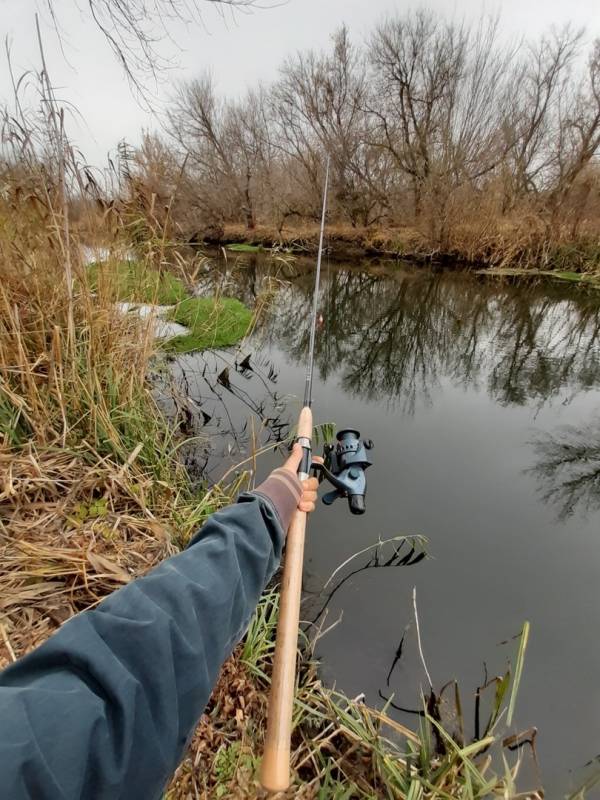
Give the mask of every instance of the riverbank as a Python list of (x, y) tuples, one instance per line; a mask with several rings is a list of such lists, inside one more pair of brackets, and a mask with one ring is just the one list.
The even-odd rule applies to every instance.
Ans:
[[(326, 231), (326, 245), (329, 256), (335, 260), (376, 257), (397, 258), (418, 263), (451, 265), (470, 268), (495, 270), (496, 274), (528, 275), (561, 272), (566, 276), (585, 274), (595, 280), (600, 272), (600, 241), (593, 235), (563, 240), (548, 238), (547, 232), (533, 225), (518, 226), (513, 224), (489, 230), (475, 229), (471, 227), (456, 228), (442, 248), (428, 236), (414, 227), (388, 228), (356, 228), (338, 225), (329, 226)], [(211, 246), (218, 245), (235, 252), (284, 251), (300, 254), (315, 255), (318, 249), (319, 229), (316, 224), (278, 230), (271, 226), (257, 225), (252, 231), (241, 225), (224, 225), (221, 236), (207, 238), (206, 243)]]

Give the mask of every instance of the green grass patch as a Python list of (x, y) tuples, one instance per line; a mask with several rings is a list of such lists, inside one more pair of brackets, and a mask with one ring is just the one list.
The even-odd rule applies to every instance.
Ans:
[(116, 300), (167, 305), (172, 305), (181, 301), (186, 297), (188, 293), (182, 281), (171, 273), (167, 271), (158, 271), (140, 262), (131, 260), (116, 262), (94, 263), (89, 266), (89, 277), (91, 286), (93, 290), (103, 289), (109, 291)]
[(584, 283), (592, 286), (596, 288), (600, 288), (600, 282), (597, 275), (585, 273), (579, 273), (571, 271), (556, 271), (550, 274), (554, 277), (563, 281), (578, 283)]
[(168, 319), (190, 328), (190, 334), (175, 337), (164, 344), (165, 349), (172, 352), (183, 352), (231, 346), (243, 338), (249, 328), (252, 318), (252, 312), (237, 299), (229, 298), (217, 299), (188, 297), (177, 305), (168, 315)]
[(265, 251), (262, 245), (258, 245), (247, 243), (235, 243), (227, 245), (226, 249), (227, 249), (233, 252), (250, 253), (257, 253)]
[(572, 282), (579, 282), (584, 279), (584, 275), (571, 271), (558, 271), (554, 273), (555, 277), (564, 280)]

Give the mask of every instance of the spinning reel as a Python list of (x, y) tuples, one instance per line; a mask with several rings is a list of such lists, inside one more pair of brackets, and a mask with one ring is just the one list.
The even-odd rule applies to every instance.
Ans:
[(324, 464), (314, 462), (310, 465), (321, 483), (325, 478), (334, 486), (334, 490), (324, 495), (322, 499), (326, 505), (331, 505), (338, 497), (347, 497), (351, 514), (362, 514), (366, 511), (365, 500), (367, 485), (365, 471), (372, 463), (368, 458), (367, 451), (374, 448), (372, 440), (361, 440), (361, 435), (359, 431), (352, 429), (343, 429), (336, 434), (337, 444), (326, 444), (324, 448)]

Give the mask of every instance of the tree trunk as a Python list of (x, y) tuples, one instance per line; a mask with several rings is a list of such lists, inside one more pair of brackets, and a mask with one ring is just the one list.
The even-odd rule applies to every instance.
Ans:
[(244, 194), (245, 202), (244, 209), (247, 230), (254, 230), (256, 225), (254, 210), (250, 189), (251, 174), (249, 169), (246, 175), (246, 182)]
[(414, 218), (417, 223), (422, 215), (422, 183), (420, 179), (413, 177), (412, 182), (413, 204)]

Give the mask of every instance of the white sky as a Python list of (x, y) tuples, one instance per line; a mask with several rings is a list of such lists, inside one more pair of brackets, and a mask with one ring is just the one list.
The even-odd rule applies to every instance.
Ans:
[[(275, 78), (278, 66), (287, 54), (299, 49), (327, 47), (330, 34), (344, 21), (348, 26), (354, 39), (361, 42), (381, 16), (421, 5), (452, 16), (475, 18), (483, 12), (500, 12), (502, 27), (509, 37), (536, 34), (549, 27), (571, 21), (576, 27), (587, 26), (589, 37), (600, 36), (600, 0), (501, 0), (494, 2), (479, 0), (430, 0), (426, 3), (392, 0), (288, 0), (278, 7), (222, 17), (207, 3), (203, 26), (178, 24), (171, 29), (177, 45), (164, 41), (161, 52), (179, 63), (159, 89), (159, 108), (176, 80), (193, 77), (207, 68), (212, 70), (220, 89), (231, 94), (242, 93), (246, 86)], [(55, 4), (64, 30), (63, 53), (50, 26), (44, 0), (0, 0), (0, 35), (11, 42), (13, 66), (16, 73), (39, 67), (34, 18), (37, 9), (46, 23), (43, 34), (49, 71), (60, 97), (76, 106), (86, 124), (70, 124), (71, 135), (94, 164), (104, 163), (106, 154), (123, 138), (137, 142), (142, 128), (156, 128), (156, 120), (138, 105), (109, 47), (86, 12), (87, 0), (56, 0)], [(8, 98), (11, 93), (6, 57), (0, 56), (0, 100)]]

